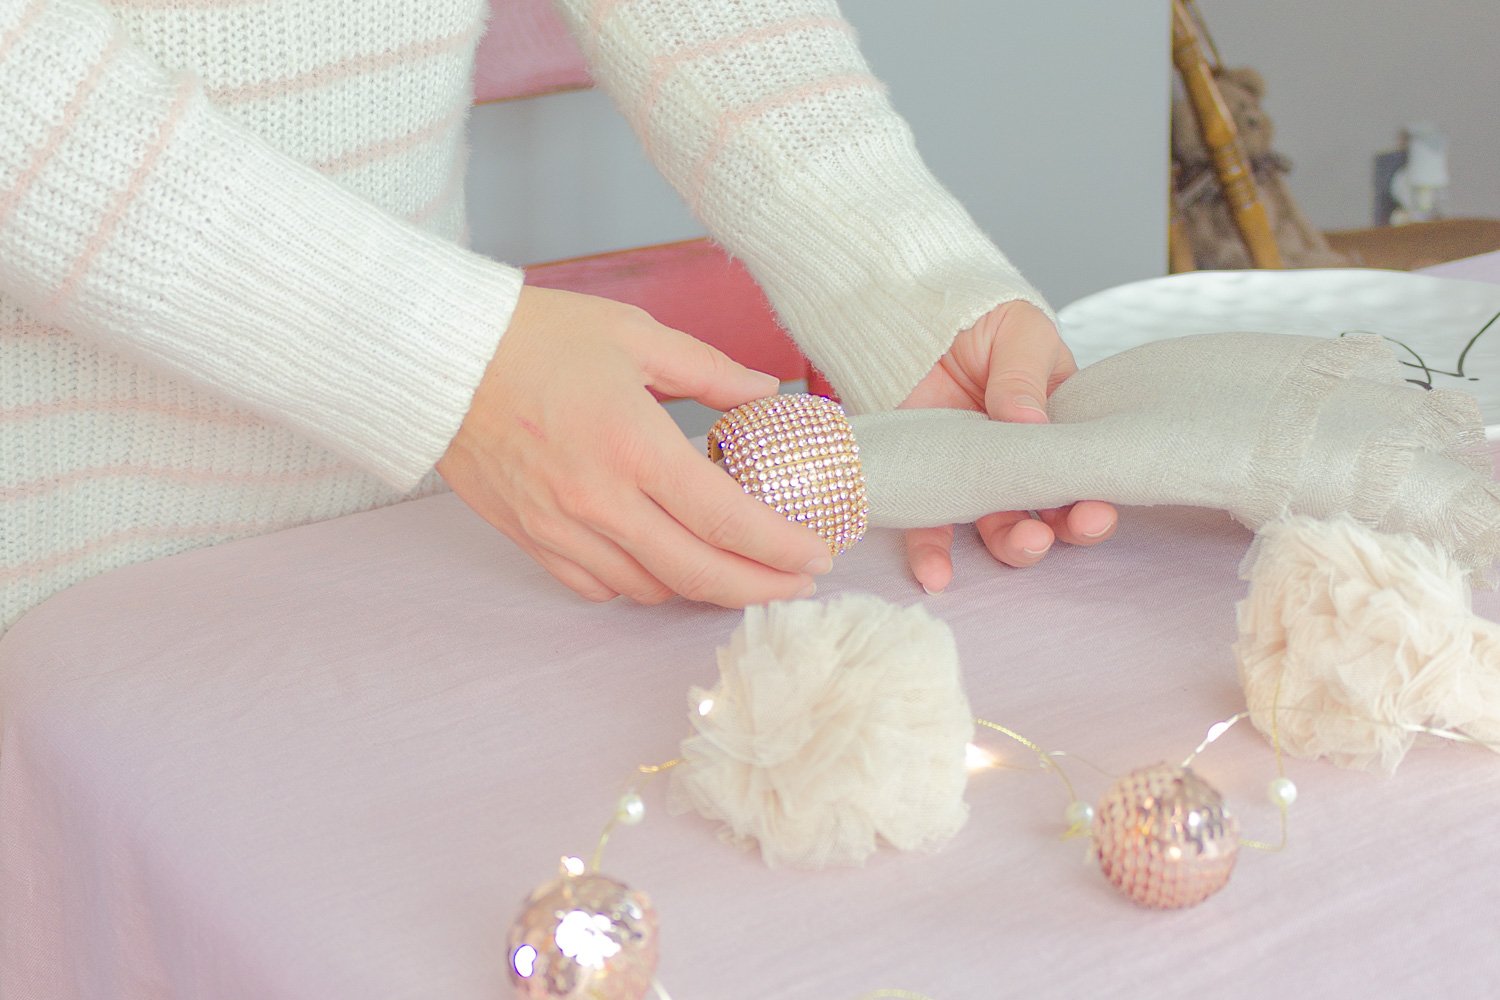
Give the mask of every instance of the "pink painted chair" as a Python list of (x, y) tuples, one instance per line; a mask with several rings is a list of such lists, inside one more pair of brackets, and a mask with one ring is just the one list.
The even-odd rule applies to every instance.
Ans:
[[(713, 345), (741, 363), (772, 374), (785, 381), (808, 379), (809, 391), (833, 396), (831, 385), (813, 368), (778, 323), (762, 292), (746, 270), (706, 238), (531, 265), (526, 271), (529, 285), (596, 294), (642, 307), (661, 322)], [(475, 103), (526, 99), (593, 86), (581, 54), (548, 0), (493, 0), (489, 30), (479, 45), (475, 78)]]

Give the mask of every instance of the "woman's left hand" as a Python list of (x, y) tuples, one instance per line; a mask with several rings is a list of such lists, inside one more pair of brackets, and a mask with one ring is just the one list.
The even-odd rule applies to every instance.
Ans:
[[(900, 408), (949, 408), (981, 411), (993, 419), (1021, 423), (1046, 423), (1045, 399), (1078, 368), (1048, 316), (1028, 302), (1014, 301), (999, 305), (958, 335), (950, 350), (903, 402)], [(1037, 564), (1058, 539), (1073, 545), (1092, 545), (1109, 538), (1117, 526), (1117, 511), (1106, 502), (1082, 501), (1063, 508), (1039, 511), (1034, 519), (1028, 511), (999, 512), (980, 518), (975, 524), (988, 550), (1000, 563), (1019, 568)], [(915, 577), (927, 592), (937, 594), (951, 583), (953, 526), (907, 531), (908, 562)]]

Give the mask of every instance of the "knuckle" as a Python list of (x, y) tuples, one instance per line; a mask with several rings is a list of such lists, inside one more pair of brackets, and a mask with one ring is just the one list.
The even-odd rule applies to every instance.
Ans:
[(631, 476), (648, 464), (648, 457), (651, 451), (651, 441), (632, 423), (606, 421), (597, 431), (595, 445), (607, 468), (617, 473)]
[(516, 535), (549, 549), (555, 549), (558, 544), (567, 538), (568, 533), (563, 523), (551, 511), (528, 509), (517, 512), (515, 520)]
[(1042, 397), (1046, 394), (1042, 391), (1046, 382), (1046, 374), (1037, 370), (1029, 370), (1017, 368), (1007, 368), (993, 373), (991, 379), (992, 384), (997, 384), (1006, 390), (1019, 393), (1026, 393)]
[(980, 519), (976, 524), (977, 530), (985, 544), (992, 549), (996, 548), (1005, 541), (1013, 525), (994, 519)]
[(731, 372), (733, 368), (738, 367), (727, 355), (715, 348), (700, 341), (693, 341), (699, 345), (699, 364), (711, 381), (720, 381)]
[(633, 328), (648, 327), (656, 327), (660, 325), (656, 320), (646, 309), (634, 304), (622, 302), (617, 302), (617, 315), (620, 323)]
[(636, 305), (622, 303), (612, 318), (616, 344), (622, 350), (625, 357), (632, 358), (639, 362), (642, 350), (657, 341), (665, 327), (648, 311)]
[(706, 516), (700, 538), (714, 548), (724, 550), (737, 550), (746, 540), (747, 532), (743, 515), (739, 504), (720, 504), (710, 510)]
[(628, 595), (631, 600), (640, 605), (652, 606), (662, 604), (674, 596), (674, 592), (664, 585), (658, 584)]
[(712, 601), (718, 592), (718, 577), (709, 563), (699, 563), (687, 569), (681, 576), (677, 585), (677, 591), (685, 598), (696, 601)]
[(598, 524), (601, 516), (607, 513), (609, 506), (604, 490), (594, 483), (583, 481), (576, 481), (559, 485), (555, 491), (555, 502), (557, 509), (573, 520), (591, 525)]

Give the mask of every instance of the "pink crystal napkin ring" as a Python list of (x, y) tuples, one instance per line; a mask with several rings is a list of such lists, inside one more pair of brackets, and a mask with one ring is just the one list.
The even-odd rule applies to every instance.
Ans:
[(869, 508), (858, 449), (851, 426), (841, 407), (829, 398), (805, 394), (787, 394), (755, 400), (724, 413), (709, 431), (707, 442), (709, 459), (720, 463), (749, 495), (756, 497), (792, 521), (810, 527), (823, 538), (834, 555), (841, 554), (861, 539), (867, 527)]

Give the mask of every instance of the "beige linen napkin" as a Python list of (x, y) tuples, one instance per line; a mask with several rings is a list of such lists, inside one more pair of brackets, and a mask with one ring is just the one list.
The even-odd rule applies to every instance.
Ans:
[(1381, 532), (1409, 532), (1443, 547), (1470, 571), (1483, 572), (1500, 554), (1500, 492), (1493, 483), (1477, 404), (1462, 392), (1422, 389), (1405, 381), (1405, 371), (1379, 337), (1326, 338), (1254, 333), (1197, 335), (1150, 343), (1088, 366), (1059, 388), (1049, 401), (1049, 425), (1004, 424), (963, 411), (911, 410), (852, 417), (867, 481), (871, 525), (913, 527), (968, 522), (991, 511), (1048, 508), (1087, 498), (1134, 505), (1178, 504), (1224, 509), (1253, 529), (1291, 513), (1325, 518), (1344, 511)]

